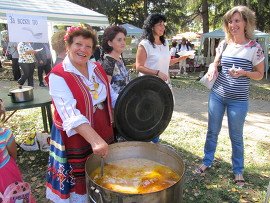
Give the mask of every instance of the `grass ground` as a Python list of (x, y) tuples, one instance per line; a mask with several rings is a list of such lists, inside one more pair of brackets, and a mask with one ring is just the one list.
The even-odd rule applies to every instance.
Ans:
[[(215, 163), (204, 175), (200, 176), (193, 173), (195, 167), (200, 163), (203, 156), (203, 148), (207, 126), (203, 124), (187, 120), (183, 120), (175, 113), (169, 125), (161, 137), (162, 142), (173, 146), (178, 154), (185, 161), (185, 167), (184, 202), (191, 203), (197, 202), (208, 203), (215, 203), (226, 202), (230, 203), (243, 202), (249, 203), (252, 202), (264, 202), (267, 188), (270, 178), (270, 139), (263, 141), (255, 137), (245, 137), (246, 146), (245, 157), (246, 164), (245, 177), (247, 181), (247, 187), (242, 188), (234, 186), (231, 168), (230, 153), (227, 152), (231, 150), (228, 136), (220, 136)], [(44, 203), (48, 201), (45, 198), (45, 179), (48, 156), (48, 152), (42, 152), (38, 151), (28, 152), (18, 148), (18, 163), (25, 181), (31, 183), (32, 189), (37, 202)], [(5, 126), (11, 129), (16, 136), (16, 140), (19, 144), (27, 134), (37, 131), (42, 131), (42, 120), (39, 107), (28, 110), (22, 110), (17, 112), (9, 121)], [(196, 81), (197, 74), (191, 74), (188, 76), (182, 76), (172, 80), (173, 85), (178, 88), (183, 89), (189, 88), (194, 93), (204, 91), (208, 91)], [(251, 97), (261, 100), (270, 101), (270, 80), (265, 80), (252, 82), (251, 89)]]

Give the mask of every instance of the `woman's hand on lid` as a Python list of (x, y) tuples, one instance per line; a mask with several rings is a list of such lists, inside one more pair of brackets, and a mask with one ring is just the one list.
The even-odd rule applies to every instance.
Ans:
[(163, 80), (163, 81), (167, 81), (168, 80), (168, 76), (165, 74), (161, 72), (159, 72), (157, 76)]

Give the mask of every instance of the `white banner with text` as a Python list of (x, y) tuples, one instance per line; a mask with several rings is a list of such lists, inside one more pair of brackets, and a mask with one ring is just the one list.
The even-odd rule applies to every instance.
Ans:
[(11, 42), (34, 42), (47, 43), (48, 41), (48, 32), (47, 17), (41, 16), (24, 15), (18, 14), (10, 14), (8, 13), (6, 14), (8, 26), (9, 40)]

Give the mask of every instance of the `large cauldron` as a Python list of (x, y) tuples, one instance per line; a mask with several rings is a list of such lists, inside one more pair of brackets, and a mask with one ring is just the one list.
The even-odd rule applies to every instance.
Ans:
[(163, 190), (151, 193), (137, 194), (131, 194), (116, 192), (100, 186), (91, 180), (89, 176), (96, 168), (100, 166), (101, 158), (92, 154), (86, 162), (87, 186), (87, 191), (91, 202), (108, 203), (177, 203), (182, 202), (183, 182), (183, 177), (185, 168), (182, 159), (170, 148), (166, 146), (147, 142), (152, 140), (163, 132), (169, 123), (172, 115), (174, 105), (172, 92), (166, 83), (157, 77), (148, 75), (136, 78), (129, 83), (119, 94), (114, 110), (114, 118), (116, 127), (120, 135), (130, 142), (126, 142), (113, 144), (109, 146), (109, 156), (105, 159), (105, 163), (118, 160), (130, 158), (142, 158), (157, 162), (169, 167), (177, 173), (181, 178), (177, 183)]
[(89, 196), (90, 202), (109, 203), (178, 203), (182, 202), (183, 182), (183, 177), (185, 168), (183, 160), (172, 149), (167, 146), (152, 143), (140, 142), (130, 141), (132, 142), (125, 142), (113, 144), (109, 146), (109, 156), (105, 160), (105, 164), (112, 161), (130, 158), (141, 158), (150, 160), (155, 161), (159, 163), (169, 167), (180, 175), (180, 180), (172, 186), (160, 191), (150, 193), (140, 194), (134, 194), (122, 193), (116, 192), (100, 186), (95, 183), (90, 177), (91, 174), (96, 168), (100, 166), (101, 161), (100, 157), (93, 154), (88, 158), (86, 162), (86, 166), (87, 192)]

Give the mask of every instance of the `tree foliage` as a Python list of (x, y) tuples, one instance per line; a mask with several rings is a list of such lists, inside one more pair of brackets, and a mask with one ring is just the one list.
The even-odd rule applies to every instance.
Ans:
[(145, 19), (150, 14), (155, 12), (164, 14), (167, 18), (167, 34), (175, 34), (181, 31), (192, 31), (197, 32), (203, 30), (203, 32), (207, 32), (211, 29), (217, 29), (222, 27), (222, 17), (231, 7), (238, 5), (246, 5), (256, 12), (258, 29), (266, 32), (270, 31), (270, 0), (70, 0), (70, 1), (104, 14), (108, 16), (109, 22), (111, 24), (119, 24), (128, 23), (141, 28)]

